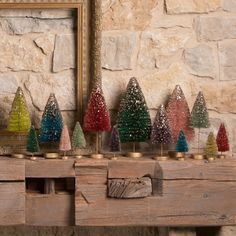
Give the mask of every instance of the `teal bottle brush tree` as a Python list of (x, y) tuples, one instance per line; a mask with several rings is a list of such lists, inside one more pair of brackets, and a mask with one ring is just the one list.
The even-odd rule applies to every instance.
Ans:
[(206, 105), (205, 99), (202, 92), (200, 91), (195, 101), (191, 114), (191, 118), (190, 125), (195, 128), (198, 128), (197, 148), (197, 153), (193, 155), (195, 159), (203, 159), (203, 155), (200, 152), (200, 147), (199, 143), (200, 137), (200, 129), (203, 128), (208, 128), (210, 125), (208, 111)]
[(111, 127), (110, 120), (109, 112), (108, 112), (104, 96), (102, 90), (101, 86), (97, 84), (93, 89), (90, 95), (90, 96), (86, 112), (85, 114), (83, 128), (85, 132), (92, 132), (96, 133), (96, 147), (95, 152), (96, 153), (92, 154), (92, 158), (103, 158), (103, 156), (101, 153), (101, 132), (108, 131), (110, 131)]
[(178, 159), (179, 160), (183, 160), (185, 156), (185, 153), (188, 152), (189, 148), (188, 150), (188, 145), (184, 132), (181, 130), (179, 133), (179, 134), (176, 145), (176, 156)]
[[(52, 146), (56, 143), (57, 145), (60, 140), (61, 134), (63, 127), (63, 121), (60, 109), (58, 103), (56, 99), (55, 94), (51, 93), (48, 100), (42, 116), (40, 131), (39, 136), (39, 142), (43, 144), (50, 144), (52, 148)], [(47, 153), (44, 155), (48, 158), (53, 158), (58, 157), (58, 153)]]
[(118, 114), (117, 124), (121, 143), (131, 142), (133, 145), (133, 151), (128, 153), (128, 156), (135, 157), (139, 157), (143, 155), (139, 152), (136, 152), (136, 142), (144, 142), (150, 139), (151, 125), (151, 121), (150, 116), (146, 102), (143, 94), (136, 78), (132, 77), (129, 82), (123, 99), (122, 100), (122, 105), (120, 106), (120, 110)]

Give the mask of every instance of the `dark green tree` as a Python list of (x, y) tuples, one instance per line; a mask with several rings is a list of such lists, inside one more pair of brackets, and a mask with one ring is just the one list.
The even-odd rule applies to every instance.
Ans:
[(124, 98), (122, 102), (121, 111), (120, 109), (118, 118), (117, 122), (120, 138), (121, 143), (129, 142), (144, 142), (150, 138), (151, 126), (151, 121), (150, 116), (146, 102), (143, 94), (137, 81), (134, 77), (130, 79), (128, 84)]
[(27, 151), (33, 155), (33, 154), (38, 152), (40, 151), (39, 142), (38, 144), (38, 139), (34, 126), (31, 126), (28, 137), (27, 144)]
[(63, 121), (61, 113), (56, 99), (55, 94), (51, 93), (46, 105), (42, 118), (41, 123), (40, 133), (39, 137), (40, 143), (56, 142), (61, 140), (60, 139), (61, 134), (63, 127)]
[(185, 137), (184, 132), (181, 130), (178, 137), (176, 145), (176, 152), (188, 152), (188, 144)]

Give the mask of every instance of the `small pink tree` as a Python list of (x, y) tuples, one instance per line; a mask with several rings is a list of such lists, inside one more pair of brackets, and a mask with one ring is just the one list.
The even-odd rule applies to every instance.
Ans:
[(67, 125), (64, 125), (62, 131), (60, 141), (59, 150), (64, 152), (64, 157), (66, 154), (66, 152), (71, 150), (71, 143), (68, 129)]

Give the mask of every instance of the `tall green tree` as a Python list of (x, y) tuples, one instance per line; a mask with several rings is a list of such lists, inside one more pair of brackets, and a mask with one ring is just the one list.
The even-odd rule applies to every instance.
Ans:
[(29, 131), (31, 124), (30, 116), (29, 113), (24, 95), (23, 90), (19, 87), (18, 86), (15, 97), (13, 101), (9, 119), (8, 124), (8, 131), (18, 132), (19, 131)]
[(150, 116), (146, 102), (143, 94), (136, 78), (132, 77), (127, 86), (126, 92), (123, 100), (121, 109), (119, 112), (118, 120), (117, 121), (118, 129), (120, 137), (120, 141), (123, 143), (128, 142), (143, 142), (147, 141), (150, 137), (151, 127), (151, 121)]

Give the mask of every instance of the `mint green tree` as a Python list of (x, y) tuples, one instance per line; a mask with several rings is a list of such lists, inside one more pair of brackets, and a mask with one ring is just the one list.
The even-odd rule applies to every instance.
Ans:
[(75, 129), (74, 127), (72, 138), (72, 144), (73, 148), (85, 148), (86, 146), (86, 142), (83, 131), (79, 122), (76, 122)]

